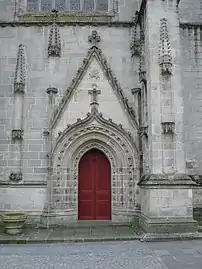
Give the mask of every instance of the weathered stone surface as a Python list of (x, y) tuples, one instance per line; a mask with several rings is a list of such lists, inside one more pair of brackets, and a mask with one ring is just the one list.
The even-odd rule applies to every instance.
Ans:
[[(34, 14), (26, 14), (26, 1), (19, 0), (17, 7), (14, 2), (5, 0), (0, 3), (0, 62), (1, 68), (0, 85), (0, 181), (3, 185), (2, 208), (29, 210), (31, 214), (37, 210), (37, 217), (41, 214), (46, 203), (58, 213), (58, 222), (76, 221), (78, 217), (78, 166), (80, 158), (86, 151), (96, 147), (105, 153), (111, 164), (112, 217), (113, 221), (122, 221), (129, 220), (141, 209), (143, 217), (164, 219), (190, 218), (186, 231), (196, 229), (192, 220), (193, 208), (202, 208), (201, 188), (198, 181), (191, 182), (187, 174), (196, 175), (201, 173), (201, 92), (200, 72), (201, 26), (189, 27), (181, 22), (199, 22), (200, 12), (199, 1), (181, 1), (177, 11), (176, 1), (147, 1), (146, 8), (143, 1), (134, 0), (128, 1), (109, 1), (109, 14), (100, 17), (85, 15), (85, 24), (72, 24), (75, 19), (82, 20), (84, 16), (61, 15), (56, 29), (60, 34), (59, 50), (60, 57), (48, 57), (48, 39), (52, 22), (42, 15), (33, 23)], [(136, 12), (137, 21), (141, 27), (138, 34), (138, 52), (131, 58), (130, 46), (132, 38), (132, 16)], [(162, 75), (158, 60), (163, 60), (165, 45), (172, 63), (172, 76)], [(25, 48), (18, 74), (18, 89), (23, 89), (23, 99), (21, 90), (16, 92), (15, 98), (16, 82), (15, 72), (17, 60), (17, 53), (20, 43)], [(17, 183), (9, 183), (9, 175), (13, 173), (22, 173), (22, 180)], [(23, 139), (12, 141), (11, 134), (14, 129), (23, 131)], [(43, 188), (42, 194), (27, 185), (36, 183), (39, 189), (47, 181), (47, 189)], [(50, 110), (50, 99), (46, 89), (54, 89), (54, 102)], [(95, 99), (91, 99), (90, 93), (94, 87), (101, 94)], [(165, 34), (159, 55), (160, 30)], [(137, 184), (141, 176), (148, 173), (153, 174), (149, 179), (146, 175), (139, 186)], [(137, 88), (141, 94), (140, 103), (137, 94), (132, 95), (131, 90)], [(178, 231), (179, 222), (174, 222), (169, 229)], [(96, 31), (99, 38), (94, 42), (89, 36)], [(181, 25), (179, 25), (178, 10), (180, 15)], [(27, 200), (32, 197), (32, 206)], [(11, 194), (16, 188), (20, 191)], [(98, 22), (92, 25), (90, 20)], [(66, 23), (61, 23), (62, 17)], [(11, 184), (10, 190), (6, 184)], [(165, 23), (161, 25), (162, 18)], [(159, 174), (165, 177), (159, 178)]]

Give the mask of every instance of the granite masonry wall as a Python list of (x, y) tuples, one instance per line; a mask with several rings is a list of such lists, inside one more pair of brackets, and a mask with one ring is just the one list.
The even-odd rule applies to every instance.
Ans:
[[(56, 103), (59, 103), (77, 70), (81, 65), (87, 51), (91, 46), (87, 40), (93, 29), (97, 31), (101, 38), (100, 46), (114, 74), (120, 83), (125, 94), (132, 101), (131, 89), (138, 82), (133, 75), (133, 68), (130, 49), (131, 31), (130, 27), (114, 27), (66, 26), (59, 28), (62, 48), (62, 56), (58, 59), (48, 59), (48, 41), (50, 26), (38, 27), (12, 27), (0, 28), (0, 107), (0, 179), (1, 183), (0, 194), (1, 198), (0, 205), (0, 211), (9, 210), (24, 210), (39, 216), (43, 209), (46, 193), (47, 165), (47, 148), (43, 132), (48, 126), (48, 98), (46, 90), (51, 84), (58, 88), (59, 92), (56, 98)], [(13, 86), (17, 57), (17, 53), (19, 44), (25, 45), (26, 57), (26, 88), (24, 96), (24, 116), (23, 123), (24, 127), (23, 150), (23, 158), (22, 169), (24, 186), (7, 186), (11, 170), (16, 164), (17, 149), (15, 145), (11, 140), (11, 132), (13, 124), (14, 107)]]
[[(186, 167), (188, 174), (202, 174), (202, 106), (202, 66), (201, 62), (202, 56), (202, 33), (200, 25), (190, 26), (186, 26), (181, 25), (181, 32), (182, 74), (183, 87), (184, 101), (184, 125), (185, 147)], [(194, 200), (194, 207), (201, 208), (202, 206), (202, 188), (193, 190)]]

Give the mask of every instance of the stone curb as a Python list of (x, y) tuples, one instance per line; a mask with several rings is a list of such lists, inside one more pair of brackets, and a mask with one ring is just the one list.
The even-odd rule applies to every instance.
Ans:
[(0, 237), (0, 244), (48, 244), (69, 243), (76, 243), (95, 242), (99, 242), (120, 241), (133, 241), (138, 240), (141, 242), (158, 242), (175, 241), (179, 241), (198, 240), (202, 240), (202, 233), (199, 233), (195, 235), (187, 235), (183, 234), (179, 235), (165, 235), (155, 234), (157, 235), (150, 234), (146, 234), (134, 236), (130, 236), (110, 237), (93, 237), (81, 238), (77, 237), (63, 238), (47, 238), (41, 239), (29, 238), (29, 237), (24, 239), (20, 238), (16, 238), (2, 239)]
[(10, 238), (8, 239), (0, 239), (0, 244), (45, 244), (64, 243), (71, 243), (90, 242), (98, 242), (117, 241), (125, 241), (140, 240), (140, 237), (138, 236), (134, 236), (130, 237), (104, 237), (80, 238), (62, 238), (38, 239), (28, 239), (30, 238), (24, 239), (17, 238), (15, 239)]
[(140, 241), (143, 242), (158, 242), (175, 241), (180, 241), (197, 240), (201, 240), (202, 238), (202, 233), (197, 233), (195, 234), (167, 234), (169, 235), (161, 234), (155, 234), (157, 235), (151, 234), (146, 234), (142, 236), (141, 235)]

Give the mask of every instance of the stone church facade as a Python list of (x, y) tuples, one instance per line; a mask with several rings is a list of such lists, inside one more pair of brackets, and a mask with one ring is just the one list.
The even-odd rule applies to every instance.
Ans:
[(84, 220), (106, 220), (115, 223), (132, 222), (135, 216), (139, 216), (141, 227), (149, 233), (182, 232), (197, 232), (197, 226), (194, 217), (200, 215), (202, 206), (200, 177), (201, 172), (200, 111), (200, 86), (200, 77), (201, 33), (200, 14), (193, 15), (193, 11), (200, 7), (200, 0), (195, 1), (195, 6), (188, 0), (64, 0), (13, 0), (9, 2), (5, 0), (0, 2), (0, 57), (1, 65), (0, 88), (0, 125), (0, 208), (1, 212), (8, 211), (25, 211), (28, 215), (28, 223), (38, 225), (69, 224)]

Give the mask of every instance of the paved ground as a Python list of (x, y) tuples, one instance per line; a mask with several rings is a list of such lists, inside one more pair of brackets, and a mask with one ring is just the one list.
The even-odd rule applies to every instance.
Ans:
[(142, 243), (138, 241), (118, 242), (66, 244), (26, 245), (0, 245), (0, 269), (82, 269), (162, 269), (202, 269), (202, 241), (196, 241), (192, 241), (160, 243)]
[(65, 228), (59, 227), (61, 228), (47, 229), (23, 229), (23, 233), (21, 235), (11, 236), (6, 235), (1, 229), (0, 231), (0, 244), (3, 243), (51, 243), (56, 242), (54, 243), (71, 242), (90, 242), (94, 241), (125, 240), (133, 240), (138, 238), (137, 234), (134, 231), (131, 227), (125, 226), (106, 225), (102, 226), (87, 228), (89, 227), (69, 228)]

